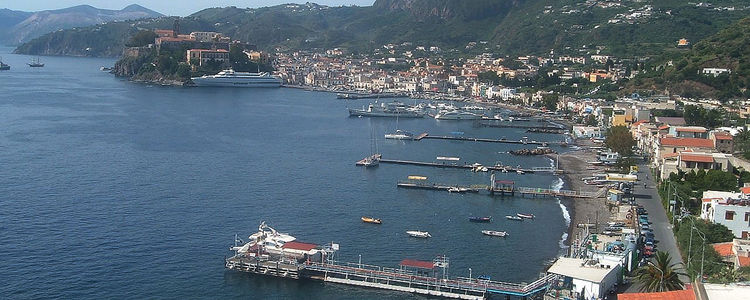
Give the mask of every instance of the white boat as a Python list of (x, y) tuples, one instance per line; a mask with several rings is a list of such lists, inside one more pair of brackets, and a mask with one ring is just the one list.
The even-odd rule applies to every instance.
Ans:
[(428, 238), (432, 236), (428, 233), (430, 232), (422, 231), (406, 231), (406, 233), (412, 237), (423, 238)]
[(413, 139), (413, 134), (407, 131), (401, 130), (396, 130), (396, 132), (395, 133), (385, 134), (385, 138), (388, 139), (406, 140), (410, 140)]
[[(297, 257), (302, 257), (306, 255), (314, 255), (320, 251), (315, 245), (297, 242), (293, 243), (296, 239), (294, 236), (279, 232), (262, 222), (259, 226), (257, 232), (249, 237), (249, 241), (241, 245), (237, 245), (237, 239), (235, 246), (230, 248), (238, 254), (250, 256), (255, 256), (259, 254), (281, 255)], [(309, 247), (298, 247), (298, 245), (311, 246)]]
[(349, 109), (349, 115), (352, 116), (377, 117), (391, 117), (414, 118), (424, 118), (424, 113), (418, 110), (415, 110), (401, 102), (397, 101), (387, 103), (380, 103), (380, 105), (375, 105), (378, 103), (370, 103), (366, 108), (358, 109)]
[(237, 72), (231, 69), (227, 69), (222, 71), (215, 75), (206, 75), (199, 77), (190, 78), (196, 86), (236, 87), (281, 87), (281, 79), (273, 76), (266, 72), (261, 73), (241, 72)]
[(444, 110), (435, 115), (435, 119), (442, 120), (474, 120), (481, 119), (481, 115), (480, 115), (465, 111), (456, 111), (458, 110), (450, 111), (446, 111)]
[(536, 217), (532, 214), (525, 214), (517, 213), (516, 215), (521, 218), (532, 219), (533, 219)]
[(516, 216), (507, 215), (506, 218), (510, 220), (523, 221), (523, 218)]
[(516, 173), (522, 175), (526, 173), (522, 170), (520, 169), (519, 169), (515, 171), (518, 172)]
[(508, 232), (502, 231), (483, 230), (482, 229), (482, 233), (489, 236), (504, 237), (508, 235), (507, 233)]
[(481, 111), (486, 110), (486, 108), (481, 106), (475, 105), (470, 105), (462, 107), (463, 110), (472, 111)]

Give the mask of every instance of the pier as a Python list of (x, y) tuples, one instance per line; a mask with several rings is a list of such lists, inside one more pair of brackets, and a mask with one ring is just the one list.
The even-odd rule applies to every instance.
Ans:
[[(588, 198), (600, 198), (605, 196), (608, 189), (605, 187), (596, 192), (585, 192), (570, 190), (556, 190), (547, 188), (525, 187), (516, 187), (514, 181), (506, 180), (495, 180), (495, 173), (490, 176), (490, 185), (471, 185), (443, 184), (426, 182), (427, 177), (416, 176), (410, 176), (410, 181), (397, 181), (397, 187), (404, 188), (445, 191), (459, 193), (478, 193), (481, 191), (487, 191), (490, 195), (511, 196), (518, 194), (522, 197), (528, 196), (535, 197), (552, 197), (575, 198), (583, 199)], [(419, 177), (419, 180), (411, 179)]]
[(480, 142), (495, 143), (516, 144), (531, 145), (548, 146), (550, 145), (567, 146), (567, 143), (562, 141), (554, 142), (547, 142), (524, 139), (518, 140), (508, 140), (503, 138), (499, 139), (484, 138), (466, 137), (454, 136), (434, 135), (430, 135), (425, 132), (414, 137), (413, 140), (418, 141), (425, 139), (446, 140), (461, 141)]
[(485, 127), (504, 128), (510, 128), (533, 129), (547, 129), (564, 130), (565, 128), (558, 126), (551, 126), (547, 125), (543, 126), (523, 125), (507, 124), (500, 124), (491, 122), (483, 121), (479, 121), (481, 122), (477, 122), (479, 126)]
[(559, 171), (552, 167), (544, 167), (522, 168), (517, 167), (496, 165), (494, 166), (486, 166), (479, 164), (468, 164), (466, 163), (462, 164), (443, 162), (425, 162), (405, 160), (387, 159), (380, 158), (379, 163), (421, 166), (445, 168), (452, 168), (473, 170), (478, 168), (485, 168), (489, 171), (512, 172), (516, 172), (520, 171), (524, 173), (532, 173), (543, 172), (556, 173)]
[[(406, 260), (402, 261), (400, 268), (394, 268), (358, 263), (345, 263), (327, 260), (320, 262), (315, 262), (308, 260), (300, 262), (293, 260), (285, 262), (267, 260), (263, 261), (259, 258), (236, 255), (226, 260), (225, 267), (230, 270), (269, 276), (305, 280), (314, 280), (339, 284), (419, 294), (446, 298), (478, 300), (488, 298), (491, 294), (521, 297), (530, 297), (544, 292), (558, 279), (556, 275), (548, 274), (528, 284), (524, 284), (496, 281), (485, 279), (458, 277), (454, 278), (448, 277), (445, 271), (448, 266), (448, 259), (441, 255), (432, 262)], [(439, 269), (444, 270), (441, 277)]]

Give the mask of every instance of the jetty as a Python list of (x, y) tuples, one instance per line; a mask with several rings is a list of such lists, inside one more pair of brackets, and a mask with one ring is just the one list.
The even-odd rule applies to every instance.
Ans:
[(297, 260), (282, 256), (249, 256), (238, 254), (225, 260), (225, 266), (228, 270), (268, 276), (304, 280), (313, 280), (369, 288), (404, 292), (445, 298), (478, 300), (490, 298), (492, 294), (519, 297), (529, 297), (542, 294), (558, 279), (557, 275), (547, 274), (528, 284), (496, 281), (485, 279), (458, 277), (452, 278), (447, 275), (449, 260), (446, 256), (439, 256), (432, 261), (421, 261), (409, 259), (402, 260), (398, 268), (394, 268), (358, 263), (346, 263), (332, 260), (333, 251), (329, 247), (322, 259)]
[(557, 173), (560, 171), (552, 167), (537, 167), (527, 168), (498, 165), (488, 166), (476, 163), (472, 164), (465, 163), (461, 164), (453, 162), (426, 162), (406, 160), (388, 159), (380, 158), (378, 162), (386, 164), (393, 164), (408, 165), (432, 167), (464, 169), (475, 170), (479, 168), (484, 168), (488, 171), (513, 172), (528, 173), (541, 173), (545, 172), (550, 173)]
[(513, 196), (517, 194), (523, 197), (527, 196), (536, 197), (551, 197), (574, 198), (584, 199), (589, 198), (600, 198), (605, 196), (608, 189), (605, 187), (596, 192), (584, 192), (572, 190), (558, 190), (549, 188), (527, 187), (516, 187), (514, 181), (506, 180), (496, 180), (494, 172), (490, 178), (490, 185), (470, 185), (446, 184), (426, 182), (427, 177), (419, 176), (409, 176), (409, 180), (397, 182), (397, 187), (402, 188), (406, 188), (455, 192), (465, 192), (478, 193), (482, 191), (487, 191), (491, 195), (497, 195), (504, 196), (508, 195)]
[(509, 140), (504, 138), (496, 139), (486, 138), (468, 137), (458, 136), (436, 135), (431, 135), (425, 132), (418, 135), (412, 139), (416, 141), (420, 141), (425, 139), (444, 140), (478, 142), (497, 143), (514, 144), (531, 145), (548, 146), (550, 145), (567, 146), (567, 142), (561, 141), (538, 141), (526, 139), (513, 140)]
[(484, 127), (505, 128), (510, 128), (533, 129), (547, 129), (564, 130), (565, 128), (558, 126), (554, 126), (544, 125), (542, 126), (526, 125), (508, 124), (484, 121), (480, 121), (476, 123), (480, 126)]

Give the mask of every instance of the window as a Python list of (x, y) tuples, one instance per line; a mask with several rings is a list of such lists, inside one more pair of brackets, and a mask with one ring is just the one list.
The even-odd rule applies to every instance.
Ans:
[(744, 221), (750, 221), (750, 212), (746, 212), (744, 217)]
[(734, 211), (726, 211), (725, 216), (725, 220), (733, 220), (733, 217), (735, 213)]

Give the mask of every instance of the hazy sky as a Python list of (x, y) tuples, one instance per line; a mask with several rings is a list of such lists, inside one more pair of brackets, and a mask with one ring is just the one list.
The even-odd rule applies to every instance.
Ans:
[[(166, 15), (177, 15), (184, 16), (205, 8), (214, 7), (236, 6), (239, 7), (259, 7), (289, 3), (304, 3), (308, 1), (304, 0), (0, 0), (0, 8), (6, 8), (14, 10), (34, 11), (64, 8), (77, 5), (86, 4), (100, 8), (111, 9), (121, 9), (126, 6), (132, 4), (138, 4)], [(368, 6), (373, 4), (375, 0), (317, 0), (312, 2), (331, 6), (348, 5), (353, 4), (363, 6)]]

